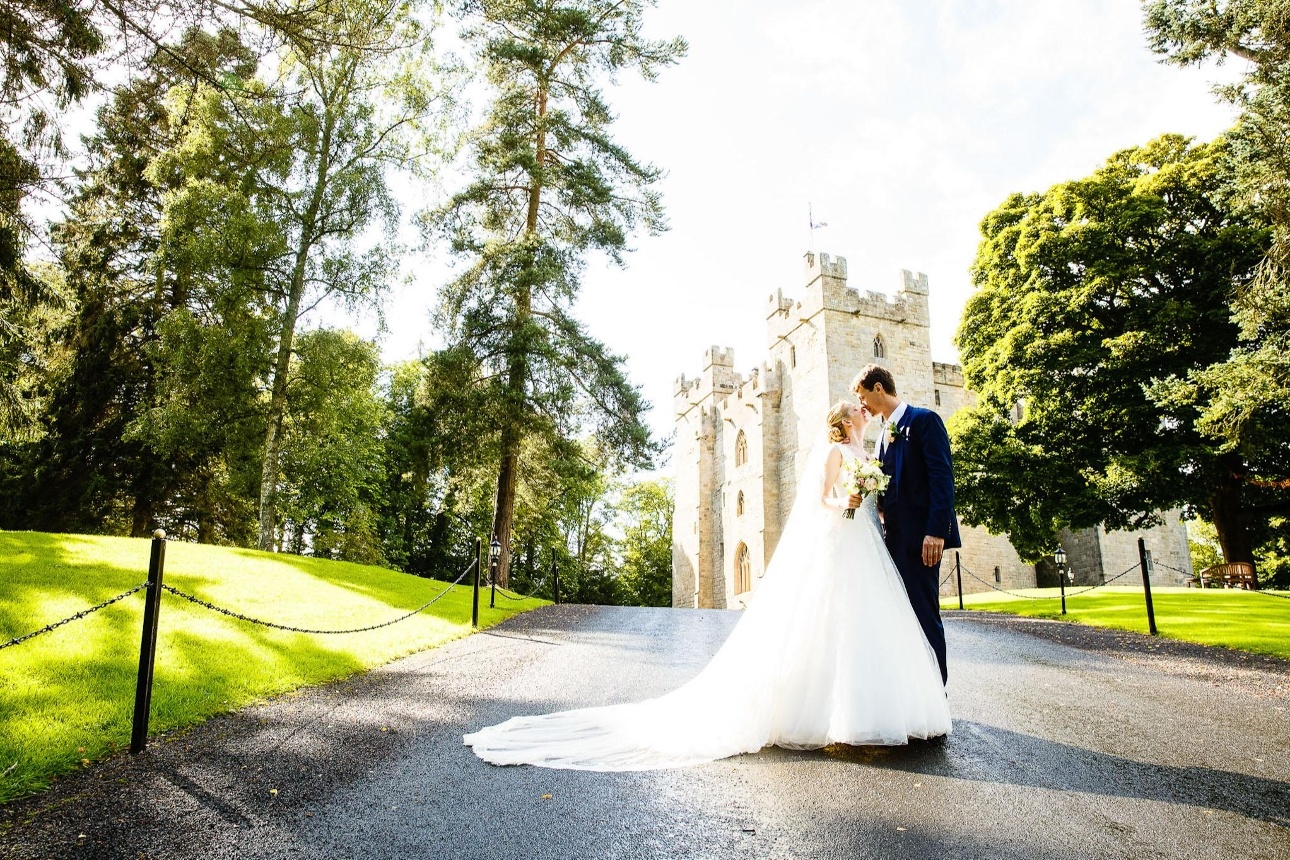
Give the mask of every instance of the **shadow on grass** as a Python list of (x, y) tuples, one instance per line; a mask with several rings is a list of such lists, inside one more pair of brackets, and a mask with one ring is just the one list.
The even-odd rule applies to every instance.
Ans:
[(51, 617), (41, 604), (73, 595), (82, 599), (69, 602), (69, 615), (114, 596), (146, 580), (149, 560), (147, 543), (140, 540), (141, 554), (137, 565), (128, 564), (124, 560), (110, 561), (95, 552), (99, 538), (29, 532), (0, 532), (0, 639), (21, 635), (68, 616)]
[[(1, 691), (5, 713), (0, 722), (0, 803), (47, 785), (50, 778), (79, 769), (82, 759), (94, 759), (128, 744), (131, 732), (138, 663), (137, 647), (141, 609), (129, 612), (104, 612), (89, 628), (78, 631), (75, 652), (69, 657), (68, 648), (35, 645)], [(220, 629), (217, 637), (190, 634), (163, 608), (149, 728), (155, 734), (198, 723), (219, 713), (305, 685), (346, 677), (367, 668), (359, 660), (302, 634), (288, 635), (241, 624)]]
[[(410, 603), (409, 610), (420, 604), (414, 599), (424, 594), (423, 603), (460, 575), (462, 570), (440, 572), (434, 578), (422, 577), (391, 569), (348, 562), (319, 559), (285, 553), (267, 553), (257, 550), (237, 548), (228, 550), (232, 554), (251, 561), (269, 561), (288, 565), (305, 574), (337, 587), (394, 605)], [(471, 584), (468, 575), (457, 588), (468, 589)]]
[[(43, 787), (51, 776), (68, 773), (126, 743), (130, 733), (143, 601), (142, 594), (0, 653), (0, 802)], [(359, 640), (287, 633), (232, 620), (164, 594), (151, 723), (152, 733), (189, 725), (264, 697), (361, 672), (374, 661), (361, 659), (365, 645), (392, 657), (468, 633), (470, 590), (458, 586), (424, 614), (408, 620), (412, 632)], [(166, 581), (201, 597), (222, 594), (234, 609), (278, 623), (339, 630), (392, 621), (444, 590), (444, 584), (387, 570), (321, 560), (187, 544), (172, 544)], [(122, 592), (146, 579), (149, 540), (0, 531), (0, 638), (22, 635)], [(525, 608), (528, 604), (481, 611), (481, 626), (487, 627)], [(257, 587), (257, 577), (271, 576), (278, 565), (285, 578), (269, 590)], [(301, 611), (329, 615), (316, 622), (300, 620)], [(311, 584), (326, 583), (321, 594), (310, 591)], [(361, 601), (345, 600), (346, 593), (365, 595)]]

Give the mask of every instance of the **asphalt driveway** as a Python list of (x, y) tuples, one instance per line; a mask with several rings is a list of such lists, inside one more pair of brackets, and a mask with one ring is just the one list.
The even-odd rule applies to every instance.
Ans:
[(1290, 663), (1056, 623), (950, 613), (947, 622), (955, 731), (946, 742), (815, 752), (769, 751), (683, 770), (613, 775), (482, 764), (461, 742), (461, 734), (512, 715), (643, 698), (668, 691), (696, 673), (739, 617), (732, 612), (559, 606), (534, 611), (490, 630), (341, 683), (310, 689), (155, 741), (143, 757), (120, 756), (65, 780), (41, 797), (0, 808), (0, 858), (319, 858), (807, 858), (1290, 858)]

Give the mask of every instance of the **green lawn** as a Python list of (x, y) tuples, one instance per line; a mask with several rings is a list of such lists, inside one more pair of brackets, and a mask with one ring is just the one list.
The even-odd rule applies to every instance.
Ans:
[[(163, 594), (150, 728), (154, 733), (185, 726), (285, 691), (347, 676), (470, 633), (470, 589), (463, 584), (423, 613), (381, 630), (358, 634), (314, 635), (279, 631), (227, 618), (168, 594)], [(24, 643), (0, 651), (0, 803), (41, 789), (52, 778), (129, 745), (144, 596), (142, 591), (99, 612)], [(445, 584), (376, 567), (231, 548), (171, 542), (167, 548), (165, 582), (186, 592), (253, 617), (294, 626), (324, 629), (351, 628), (385, 621), (416, 608), (441, 591)], [(147, 579), (149, 540), (0, 531), (0, 643), (29, 632), (116, 595)], [(498, 600), (498, 610), (488, 610), (486, 592), (481, 605), (481, 627), (546, 602)]]
[[(1161, 636), (1171, 638), (1256, 652), (1290, 659), (1290, 599), (1279, 599), (1269, 594), (1289, 594), (1284, 591), (1262, 594), (1236, 590), (1152, 587), (1153, 603), (1157, 627)], [(1082, 594), (1068, 595), (1066, 616), (1060, 615), (1061, 603), (1059, 599), (1034, 600), (993, 592), (965, 595), (965, 609), (1057, 619), (1143, 633), (1149, 632), (1142, 588), (1123, 588), (1113, 586)], [(1058, 589), (1027, 589), (1016, 592), (1033, 596), (1057, 596)], [(942, 609), (958, 609), (957, 597), (942, 600)]]

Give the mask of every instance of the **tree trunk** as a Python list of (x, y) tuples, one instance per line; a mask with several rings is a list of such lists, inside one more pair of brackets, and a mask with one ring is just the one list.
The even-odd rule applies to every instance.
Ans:
[(137, 538), (150, 536), (151, 532), (149, 526), (152, 521), (152, 513), (150, 505), (137, 496), (134, 501), (132, 516), (131, 536)]
[(1249, 529), (1252, 521), (1252, 515), (1244, 505), (1243, 497), (1243, 466), (1239, 458), (1232, 454), (1223, 459), (1224, 472), (1223, 479), (1210, 496), (1212, 518), (1226, 563), (1247, 562), (1254, 565), (1255, 561)]
[[(525, 393), (527, 386), (527, 365), (524, 354), (512, 353), (508, 369), (508, 403), (513, 407), (502, 423), (501, 452), (492, 537), (496, 537), (501, 546), (497, 566), (497, 581), (500, 586), (508, 587), (515, 494), (520, 448), (523, 440), (521, 420), (525, 413)], [(548, 95), (546, 87), (541, 86), (536, 105), (535, 166), (528, 192), (525, 233), (530, 236), (537, 232), (543, 184), (541, 172), (547, 160), (545, 118), (547, 113)], [(524, 333), (532, 314), (532, 294), (528, 286), (519, 283), (516, 290), (515, 303), (516, 332)]]
[[(523, 414), (521, 410), (512, 409), (509, 416), (502, 422), (501, 441), (501, 452), (492, 536), (501, 543), (496, 573), (498, 586), (509, 587), (509, 571), (511, 555), (511, 536), (513, 528), (515, 494), (516, 490), (519, 454), (522, 441), (520, 422), (516, 416)], [(509, 403), (523, 405), (526, 366), (521, 357), (516, 356), (511, 362), (508, 384)]]
[(286, 407), (286, 391), (294, 331), (299, 309), (299, 295), (293, 284), (291, 296), (283, 322), (275, 364), (272, 391), (267, 418), (267, 425), (261, 481), (258, 548), (265, 551), (275, 551), (277, 481), (281, 443), (280, 433)]
[(284, 312), (275, 362), (271, 397), (267, 414), (265, 446), (261, 480), (258, 548), (265, 551), (275, 551), (277, 481), (281, 444), (280, 435), (286, 407), (286, 393), (294, 336), (303, 295), (307, 262), (318, 234), (318, 216), (327, 187), (329, 177), (332, 122), (329, 117), (324, 127), (320, 145), (314, 186), (309, 206), (301, 219), (299, 239), (289, 285), (288, 303)]

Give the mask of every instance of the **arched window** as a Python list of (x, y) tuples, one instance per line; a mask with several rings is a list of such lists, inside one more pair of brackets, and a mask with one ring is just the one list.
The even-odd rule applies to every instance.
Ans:
[(886, 353), (885, 344), (880, 334), (875, 336), (873, 343), (873, 353), (875, 358), (885, 358)]
[(737, 467), (745, 464), (748, 459), (748, 447), (745, 433), (741, 429), (737, 436), (735, 444), (735, 466)]
[(735, 594), (741, 594), (751, 590), (751, 560), (747, 546), (741, 542), (737, 550), (735, 561), (736, 566), (735, 575)]
[(744, 494), (741, 490), (737, 495), (736, 512), (736, 516), (741, 516), (744, 514), (745, 506), (745, 499)]

